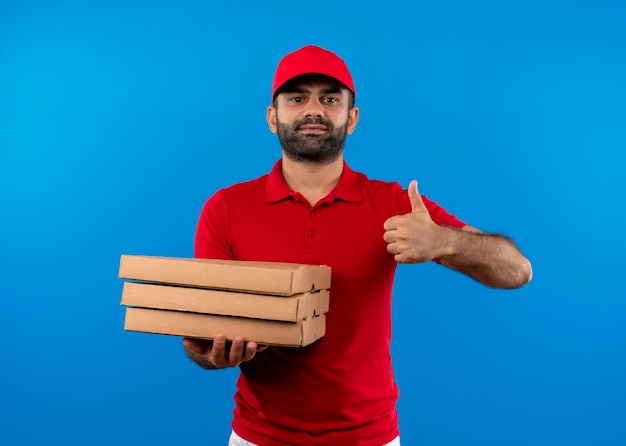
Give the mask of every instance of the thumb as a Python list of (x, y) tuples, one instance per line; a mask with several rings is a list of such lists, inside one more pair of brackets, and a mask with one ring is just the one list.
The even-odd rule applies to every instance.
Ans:
[(412, 180), (409, 185), (408, 190), (408, 194), (412, 209), (412, 212), (427, 210), (425, 206), (417, 188), (417, 180)]
[(200, 354), (204, 354), (206, 349), (207, 343), (206, 341), (199, 339), (190, 338), (184, 337), (182, 341), (185, 348), (186, 348)]

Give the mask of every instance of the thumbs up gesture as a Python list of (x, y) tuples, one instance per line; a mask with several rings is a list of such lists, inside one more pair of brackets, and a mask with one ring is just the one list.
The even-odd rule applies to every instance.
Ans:
[(445, 230), (433, 221), (417, 189), (417, 180), (412, 180), (409, 185), (408, 194), (412, 209), (411, 213), (392, 217), (384, 223), (384, 239), (387, 243), (387, 251), (393, 255), (397, 263), (422, 263), (438, 257), (443, 251), (445, 247)]

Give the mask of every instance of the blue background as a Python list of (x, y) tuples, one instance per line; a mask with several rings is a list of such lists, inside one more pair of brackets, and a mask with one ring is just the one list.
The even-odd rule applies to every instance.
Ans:
[(229, 431), (236, 370), (205, 372), (185, 359), (179, 338), (124, 332), (118, 272), (120, 254), (192, 256), (193, 236), (201, 205), (218, 188), (266, 173), (281, 153), (277, 138), (266, 129), (265, 114), (274, 70), (281, 56), (311, 42), (335, 51), (347, 61), (356, 80), (362, 121), (347, 143), (346, 158), (352, 167), (378, 179), (420, 183), (420, 190), (475, 227), (511, 235), (534, 264), (534, 280), (516, 292), (491, 290), (435, 264), (399, 267), (395, 292), (393, 357), (401, 393), (399, 404), (403, 445), (626, 445), (626, 294), (623, 287), (626, 218), (624, 211), (626, 127), (626, 7), (619, 1), (338, 2), (334, 3), (154, 1), (25, 1), (2, 2), (0, 9), (0, 346), (0, 444), (130, 445), (225, 444)]

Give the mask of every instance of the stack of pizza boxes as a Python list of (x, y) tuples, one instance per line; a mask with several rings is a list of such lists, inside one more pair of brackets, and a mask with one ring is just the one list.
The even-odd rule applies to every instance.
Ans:
[(325, 334), (326, 314), (329, 308), (330, 267), (323, 265), (306, 265), (287, 263), (200, 259), (131, 255), (122, 255), (120, 261), (119, 278), (124, 280), (121, 303), (125, 308), (124, 329), (130, 331), (209, 339), (220, 333), (229, 340), (242, 335), (246, 341), (279, 346), (302, 347), (313, 343)]

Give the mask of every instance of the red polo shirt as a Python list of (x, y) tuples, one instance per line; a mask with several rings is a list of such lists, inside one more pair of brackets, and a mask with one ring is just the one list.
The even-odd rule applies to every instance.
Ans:
[[(205, 203), (198, 224), (195, 243), (195, 257), (208, 258), (272, 261), (330, 265), (332, 271), (329, 312), (327, 316), (325, 337), (304, 348), (271, 347), (242, 365), (235, 398), (233, 429), (246, 440), (265, 446), (292, 445), (347, 445), (380, 446), (398, 436), (396, 405), (398, 390), (394, 379), (390, 354), (391, 332), (391, 296), (396, 263), (385, 247), (383, 224), (389, 217), (409, 213), (411, 209), (408, 193), (397, 183), (370, 180), (363, 174), (355, 172), (345, 164), (340, 181), (329, 195), (312, 207), (300, 193), (291, 191), (281, 175), (282, 162), (278, 161), (270, 173), (257, 179), (219, 190)], [(465, 224), (422, 195), (433, 220), (438, 224), (461, 227)]]

